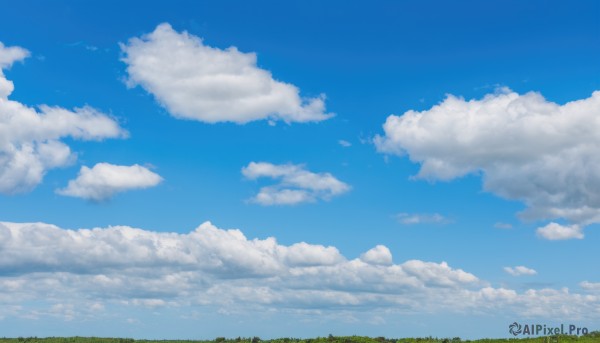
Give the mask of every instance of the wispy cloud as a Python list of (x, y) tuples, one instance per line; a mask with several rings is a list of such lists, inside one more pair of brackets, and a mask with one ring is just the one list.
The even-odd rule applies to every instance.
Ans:
[(301, 203), (312, 202), (319, 200), (328, 200), (334, 197), (350, 191), (351, 187), (347, 184), (339, 180), (329, 173), (316, 173), (306, 170), (303, 165), (285, 164), (277, 165), (266, 162), (252, 162), (242, 169), (242, 174), (248, 179), (269, 178), (274, 179), (280, 182), (270, 186), (262, 187), (257, 195), (252, 198), (251, 201), (262, 205), (293, 205)]
[(349, 147), (353, 145), (348, 141), (344, 140), (340, 140), (339, 139), (338, 144), (343, 147)]
[(523, 266), (518, 266), (514, 267), (505, 267), (503, 268), (505, 272), (513, 276), (532, 275), (536, 275), (537, 271), (533, 269)]
[(445, 217), (440, 214), (436, 213), (430, 214), (400, 213), (396, 215), (396, 219), (402, 224), (408, 225), (419, 224), (443, 224), (448, 223), (451, 221)]

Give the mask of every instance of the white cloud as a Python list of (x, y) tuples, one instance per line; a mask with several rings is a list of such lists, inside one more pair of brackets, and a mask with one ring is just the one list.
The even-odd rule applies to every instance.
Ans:
[(419, 214), (401, 213), (396, 216), (397, 220), (402, 224), (408, 225), (417, 224), (424, 224), (428, 223), (433, 224), (437, 223), (438, 224), (447, 223), (448, 219), (441, 215), (437, 213), (431, 214)]
[(385, 246), (381, 245), (377, 245), (377, 246), (369, 250), (361, 255), (360, 258), (364, 262), (372, 264), (385, 265), (392, 265), (392, 255), (389, 249)]
[[(145, 290), (134, 293), (140, 295), (155, 292), (175, 295), (191, 287), (202, 287), (194, 283), (209, 279), (217, 285), (237, 287), (234, 280), (264, 279), (256, 283), (274, 287), (312, 289), (330, 288), (342, 291), (358, 287), (370, 292), (386, 289), (437, 286), (456, 287), (478, 283), (478, 279), (471, 274), (450, 267), (445, 263), (411, 261), (393, 266), (389, 249), (380, 245), (364, 253), (360, 259), (348, 260), (335, 248), (301, 242), (288, 246), (278, 244), (274, 238), (248, 240), (240, 230), (222, 230), (207, 222), (188, 234), (180, 234), (168, 232), (152, 232), (124, 226), (91, 229), (67, 230), (45, 223), (0, 223), (0, 239), (3, 253), (0, 257), (0, 269), (3, 275), (54, 274), (63, 277), (87, 279), (108, 292), (128, 293), (127, 287), (135, 286)], [(11, 279), (6, 288), (17, 290), (24, 284)], [(163, 287), (165, 282), (171, 283), (171, 287)]]
[(280, 252), (283, 260), (287, 264), (291, 266), (307, 266), (330, 265), (334, 265), (344, 261), (344, 258), (335, 247), (328, 247), (317, 245), (311, 245), (304, 242), (300, 242), (284, 248), (280, 248)]
[(14, 89), (14, 85), (11, 81), (6, 79), (4, 75), (2, 70), (10, 68), (14, 62), (21, 61), (30, 56), (30, 52), (25, 49), (20, 47), (5, 47), (1, 41), (0, 44), (0, 99), (4, 99), (8, 97)]
[(353, 145), (349, 142), (345, 140), (339, 140), (338, 143), (340, 145), (343, 147), (349, 147)]
[(11, 66), (14, 62), (23, 60), (30, 54), (24, 49), (17, 47), (6, 47), (0, 43), (0, 193), (9, 194), (20, 193), (29, 191), (39, 184), (49, 169), (66, 166), (74, 160), (75, 156), (67, 145), (60, 140), (67, 137), (84, 140), (99, 140), (126, 136), (126, 132), (120, 128), (117, 122), (108, 116), (90, 107), (77, 108), (73, 111), (61, 108), (43, 105), (39, 106), (39, 111), (35, 109), (8, 98), (14, 89), (13, 83), (5, 78), (1, 70)]
[(584, 235), (581, 228), (577, 225), (563, 225), (553, 222), (551, 222), (545, 226), (537, 229), (536, 232), (539, 237), (550, 240), (558, 240), (579, 239), (583, 239)]
[(430, 286), (445, 287), (451, 287), (460, 284), (466, 284), (478, 282), (478, 278), (473, 275), (462, 270), (455, 270), (449, 266), (446, 262), (438, 263), (428, 262), (417, 260), (411, 260), (404, 263), (403, 266), (407, 274), (415, 276), (422, 280), (425, 280)]
[(584, 289), (590, 291), (600, 291), (600, 283), (595, 283), (587, 281), (584, 281), (580, 283), (580, 286)]
[(250, 162), (247, 167), (242, 168), (242, 174), (247, 178), (252, 180), (265, 177), (280, 180), (279, 184), (271, 186), (262, 187), (257, 195), (250, 200), (262, 205), (291, 205), (308, 202), (313, 202), (319, 199), (328, 200), (334, 196), (340, 195), (349, 191), (351, 187), (345, 183), (337, 179), (329, 173), (314, 173), (307, 170), (301, 165), (288, 164), (278, 165), (265, 162)]
[[(489, 286), (472, 274), (447, 264), (414, 260), (393, 264), (388, 247), (377, 246), (355, 259), (349, 259), (340, 254), (337, 248), (305, 243), (282, 245), (275, 238), (247, 239), (240, 230), (222, 230), (208, 222), (189, 233), (155, 232), (123, 226), (103, 228), (68, 230), (44, 223), (4, 223), (0, 224), (0, 287), (3, 291), (0, 295), (0, 317), (25, 316), (36, 318), (52, 316), (65, 318), (91, 317), (119, 305), (125, 319), (133, 314), (127, 307), (170, 307), (184, 313), (201, 309), (226, 313), (268, 313), (292, 311), (346, 311), (350, 314), (380, 310), (390, 313), (495, 313), (502, 311), (511, 314), (549, 318), (600, 318), (600, 296), (571, 293), (566, 289), (541, 289), (522, 292)], [(586, 283), (582, 283), (582, 288), (593, 289)]]
[(94, 167), (90, 168), (82, 166), (76, 179), (69, 181), (67, 187), (56, 191), (59, 194), (67, 196), (77, 197), (89, 200), (98, 201), (108, 200), (117, 193), (135, 189), (142, 189), (152, 187), (157, 185), (163, 180), (160, 176), (146, 168), (138, 165), (126, 166), (114, 165), (107, 163), (98, 163)]
[(30, 56), (30, 52), (24, 48), (15, 46), (11, 47), (7, 47), (0, 41), (0, 70), (10, 68), (14, 62), (21, 61)]
[(507, 89), (502, 89), (495, 93), (487, 95), (481, 100), (466, 100), (450, 95), (441, 103), (423, 112), (409, 111), (400, 116), (390, 115), (383, 126), (385, 134), (373, 139), (379, 152), (400, 155), (407, 154), (411, 160), (422, 165), (415, 178), (431, 180), (451, 180), (470, 174), (481, 173), (483, 180), (483, 188), (504, 198), (523, 201), (528, 207), (521, 216), (527, 219), (546, 219), (563, 218), (575, 224), (582, 225), (600, 222), (600, 174), (596, 172), (600, 167), (600, 122), (600, 91), (594, 92), (591, 97), (561, 105), (550, 102), (537, 93), (518, 94)]
[(324, 96), (307, 99), (302, 99), (296, 86), (275, 80), (269, 71), (257, 67), (257, 57), (255, 53), (243, 53), (232, 47), (223, 50), (205, 45), (202, 39), (186, 32), (178, 33), (168, 24), (164, 23), (156, 27), (154, 31), (139, 38), (131, 38), (127, 44), (120, 44), (124, 54), (122, 61), (127, 64), (128, 86), (141, 85), (145, 90), (154, 95), (158, 102), (177, 118), (197, 120), (210, 123), (229, 121), (239, 123), (265, 119), (292, 122), (313, 122), (325, 120), (333, 116), (325, 112)]
[(505, 272), (513, 276), (530, 275), (536, 275), (537, 271), (533, 269), (523, 266), (518, 266), (514, 267), (505, 267), (503, 268)]

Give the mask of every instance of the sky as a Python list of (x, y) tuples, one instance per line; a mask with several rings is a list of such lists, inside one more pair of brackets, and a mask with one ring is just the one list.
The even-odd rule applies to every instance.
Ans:
[(600, 320), (600, 231), (600, 12), (599, 2), (515, 1), (256, 1), (25, 1), (0, 1), (0, 326), (3, 336), (111, 336), (140, 338), (309, 337), (326, 335), (508, 337), (510, 323), (571, 324), (597, 331)]

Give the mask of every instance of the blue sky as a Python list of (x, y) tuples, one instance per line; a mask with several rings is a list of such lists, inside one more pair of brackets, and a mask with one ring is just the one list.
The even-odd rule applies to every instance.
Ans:
[(174, 338), (313, 336), (332, 334), (420, 336), (504, 337), (511, 322), (574, 323), (592, 328), (600, 317), (600, 274), (597, 269), (600, 214), (599, 141), (596, 137), (600, 100), (600, 5), (589, 0), (566, 3), (541, 1), (477, 2), (276, 2), (60, 2), (3, 2), (0, 29), (0, 200), (1, 237), (0, 280), (3, 290), (0, 326), (6, 336), (86, 335)]

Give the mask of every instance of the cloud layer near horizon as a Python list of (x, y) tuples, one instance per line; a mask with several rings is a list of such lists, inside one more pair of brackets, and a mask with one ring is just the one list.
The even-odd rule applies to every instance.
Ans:
[[(560, 105), (546, 100), (538, 93), (531, 92), (521, 95), (507, 89), (502, 89), (479, 100), (467, 100), (451, 95), (438, 105), (422, 112), (408, 111), (401, 116), (390, 115), (383, 126), (384, 134), (375, 137), (375, 143), (379, 152), (407, 156), (421, 166), (416, 178), (431, 180), (452, 180), (472, 173), (481, 173), (485, 190), (507, 199), (522, 201), (527, 207), (521, 216), (527, 219), (546, 220), (563, 218), (576, 225), (587, 225), (600, 222), (600, 159), (600, 91), (594, 92), (590, 97)], [(561, 238), (583, 238), (580, 228), (565, 227), (569, 232)], [(540, 237), (553, 239), (558, 231), (547, 228), (540, 232)]]
[(132, 38), (125, 44), (120, 44), (124, 54), (122, 61), (127, 64), (128, 84), (131, 87), (139, 85), (154, 96), (159, 103), (174, 117), (201, 121), (209, 123), (224, 122), (233, 122), (241, 124), (251, 121), (266, 119), (281, 120), (288, 123), (295, 122), (316, 122), (329, 119), (332, 115), (325, 112), (324, 96), (306, 99), (301, 98), (299, 89), (294, 85), (275, 80), (269, 71), (257, 67), (257, 54), (240, 52), (236, 47), (230, 47), (224, 50), (205, 45), (202, 39), (187, 32), (177, 33), (167, 22), (157, 26), (153, 32), (139, 37)]
[[(493, 287), (470, 273), (451, 267), (446, 263), (415, 260), (394, 263), (388, 247), (379, 245), (352, 260), (343, 256), (336, 247), (303, 243), (280, 245), (275, 238), (249, 239), (239, 230), (222, 230), (207, 221), (190, 233), (154, 232), (123, 226), (90, 229), (68, 230), (44, 223), (14, 223), (2, 222), (0, 226), (0, 286), (3, 290), (0, 301), (4, 306), (0, 316), (27, 316), (37, 300), (44, 300), (50, 308), (44, 309), (35, 308), (37, 314), (55, 312), (66, 318), (93, 307), (101, 311), (107, 305), (157, 307), (176, 307), (182, 311), (199, 306), (211, 306), (228, 312), (250, 307), (255, 311), (303, 311), (311, 309), (360, 312), (375, 309), (412, 313), (496, 313), (500, 311), (547, 318), (600, 318), (600, 300), (595, 282), (584, 282), (580, 285), (585, 293), (571, 293), (566, 289), (531, 289), (521, 293), (510, 289)], [(72, 309), (66, 314), (60, 309)]]
[(28, 192), (39, 184), (48, 170), (65, 166), (74, 161), (76, 157), (71, 151), (70, 147), (60, 139), (68, 138), (83, 140), (101, 140), (107, 138), (125, 137), (127, 134), (113, 118), (91, 107), (76, 108), (72, 110), (44, 105), (39, 106), (39, 111), (21, 103), (8, 98), (14, 89), (14, 84), (5, 78), (2, 69), (7, 69), (15, 62), (24, 60), (30, 54), (27, 50), (17, 47), (6, 47), (0, 42), (0, 193), (9, 194)]

